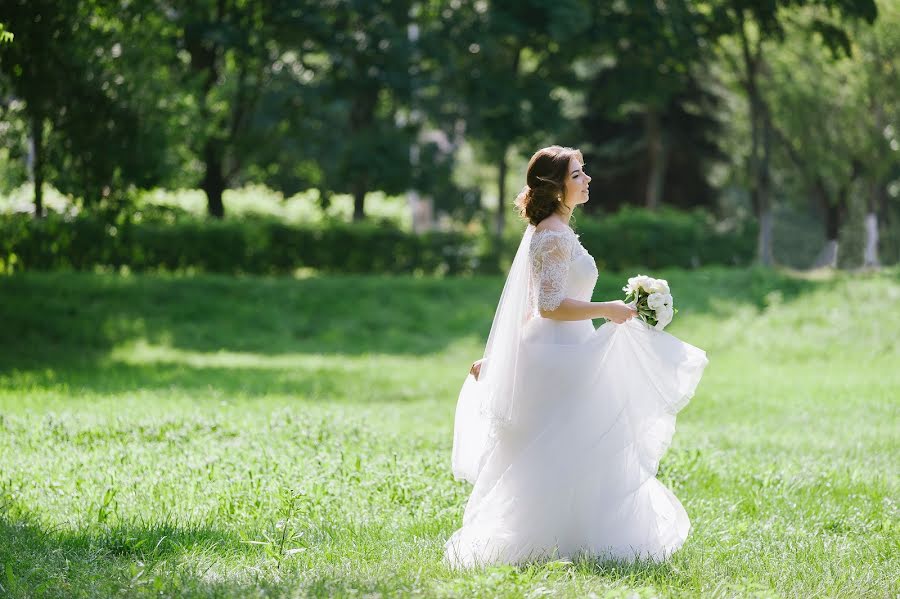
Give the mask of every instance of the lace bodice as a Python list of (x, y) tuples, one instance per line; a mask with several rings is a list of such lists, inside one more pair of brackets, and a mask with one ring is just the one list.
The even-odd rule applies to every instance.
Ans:
[(594, 260), (581, 244), (577, 235), (569, 228), (563, 231), (547, 229), (534, 232), (530, 247), (530, 263), (531, 271), (530, 290), (531, 304), (534, 311), (556, 309), (566, 297), (585, 301), (590, 301), (598, 275), (598, 271)]

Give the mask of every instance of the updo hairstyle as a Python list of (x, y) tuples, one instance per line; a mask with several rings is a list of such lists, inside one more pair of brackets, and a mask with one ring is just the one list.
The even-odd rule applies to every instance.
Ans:
[(554, 145), (539, 150), (530, 158), (526, 173), (526, 185), (516, 199), (515, 204), (523, 218), (535, 225), (558, 210), (565, 209), (565, 184), (571, 158), (576, 157), (580, 163), (584, 161), (581, 151), (571, 148)]

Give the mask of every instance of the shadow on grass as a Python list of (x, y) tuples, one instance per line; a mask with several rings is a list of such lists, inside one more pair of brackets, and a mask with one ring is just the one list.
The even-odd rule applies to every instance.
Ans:
[[(462, 337), (486, 340), (503, 282), (503, 277), (445, 279), (401, 277), (334, 276), (304, 279), (257, 277), (142, 275), (130, 276), (63, 272), (55, 273), (26, 273), (0, 279), (0, 371), (63, 366), (69, 362), (80, 368), (103, 361), (116, 346), (137, 340), (185, 351), (210, 353), (222, 350), (274, 356), (297, 353), (353, 356), (374, 353), (408, 356), (438, 353)], [(763, 308), (771, 292), (779, 292), (782, 301), (791, 301), (816, 288), (832, 285), (834, 281), (811, 281), (771, 270), (718, 268), (693, 271), (670, 270), (653, 274), (668, 278), (683, 314), (719, 314), (738, 303)], [(621, 297), (626, 276), (602, 272), (594, 295), (597, 300)]]
[[(198, 397), (209, 395), (215, 398), (260, 398), (266, 396), (279, 395), (315, 401), (382, 401), (417, 400), (435, 392), (433, 381), (428, 385), (418, 380), (409, 368), (403, 370), (366, 368), (365, 364), (346, 362), (325, 366), (305, 366), (301, 364), (279, 368), (232, 366), (199, 366), (170, 363), (131, 364), (115, 363), (100, 365), (89, 360), (70, 361), (53, 368), (48, 367), (24, 368), (0, 373), (0, 389), (65, 389), (67, 393), (87, 392), (112, 395), (127, 394), (137, 391), (155, 393), (160, 398), (177, 394), (188, 394)], [(462, 374), (453, 383), (459, 383), (464, 378)]]
[(217, 530), (196, 526), (185, 528), (176, 524), (120, 525), (101, 532), (86, 534), (43, 529), (24, 513), (15, 518), (0, 510), (0, 595), (12, 597), (89, 597), (125, 595), (208, 596), (248, 596), (254, 588), (245, 584), (224, 582), (206, 574), (221, 557), (230, 554), (254, 551), (232, 534)]
[(675, 571), (670, 561), (660, 562), (648, 560), (626, 561), (606, 558), (580, 557), (573, 562), (581, 573), (615, 580), (621, 580), (625, 579), (645, 582), (665, 580), (675, 575)]
[(94, 358), (105, 357), (114, 346), (133, 340), (195, 352), (231, 351), (271, 355), (298, 353), (361, 355), (371, 353), (418, 355), (439, 352), (460, 336), (475, 334), (486, 338), (503, 280), (493, 278), (435, 279), (368, 277), (334, 277), (305, 279), (213, 276), (177, 277), (162, 275), (120, 276), (79, 273), (28, 273), (0, 278), (0, 346), (4, 359), (0, 367), (22, 365), (48, 352), (56, 358), (68, 352)]
[(257, 546), (244, 542), (232, 533), (201, 526), (182, 527), (176, 523), (122, 524), (90, 534), (43, 529), (27, 513), (12, 517), (0, 507), (0, 597), (160, 597), (327, 597), (377, 594), (389, 597), (408, 585), (407, 581), (359, 576), (348, 572), (342, 567), (317, 574), (309, 572), (311, 564), (291, 563), (282, 569)]

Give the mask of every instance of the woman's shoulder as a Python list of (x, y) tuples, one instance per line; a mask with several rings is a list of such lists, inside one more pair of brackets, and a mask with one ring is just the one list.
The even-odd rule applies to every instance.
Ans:
[(534, 236), (545, 235), (570, 235), (574, 236), (574, 232), (568, 225), (561, 221), (554, 218), (546, 218), (535, 226)]
[(574, 232), (567, 224), (555, 219), (548, 218), (540, 222), (535, 228), (533, 235), (533, 242), (540, 242), (544, 240), (548, 241), (553, 240), (569, 240), (577, 238)]
[(572, 229), (563, 223), (559, 222), (545, 224), (546, 221), (542, 221), (535, 229), (531, 243), (531, 249), (534, 253), (541, 254), (548, 252), (558, 252), (562, 251), (568, 253), (572, 250), (573, 243), (578, 239)]

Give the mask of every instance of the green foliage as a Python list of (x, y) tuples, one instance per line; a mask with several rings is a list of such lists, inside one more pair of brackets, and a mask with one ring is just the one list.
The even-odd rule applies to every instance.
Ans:
[[(291, 273), (302, 267), (325, 272), (463, 274), (496, 269), (495, 249), (485, 239), (462, 233), (435, 231), (420, 235), (407, 232), (388, 222), (344, 223), (335, 222), (319, 225), (293, 225), (262, 217), (210, 222), (172, 213), (173, 209), (145, 207), (141, 211), (141, 221), (122, 214), (113, 222), (93, 214), (82, 215), (70, 220), (54, 214), (36, 222), (24, 215), (0, 216), (0, 270), (41, 270), (67, 268), (86, 271), (96, 267), (127, 268), (133, 270), (194, 270), (225, 273)], [(579, 219), (578, 228), (585, 247), (593, 253), (601, 269), (674, 266), (688, 268), (712, 264), (747, 264), (752, 255), (753, 231), (749, 228), (720, 232), (704, 212), (683, 213), (671, 209), (658, 212), (628, 208), (601, 220)], [(507, 244), (519, 244), (511, 235)]]
[(15, 123), (9, 142), (16, 148), (9, 154), (12, 159), (24, 154), (25, 130), (34, 147), (33, 176), (38, 182), (51, 181), (56, 188), (76, 195), (88, 204), (122, 201), (131, 186), (144, 187), (158, 182), (169, 165), (158, 111), (153, 108), (162, 95), (139, 45), (147, 39), (126, 28), (127, 12), (119, 13), (119, 4), (102, 0), (80, 0), (61, 4), (44, 0), (4, 4), (4, 18), (19, 34), (18, 42), (0, 46), (0, 68), (4, 93), (16, 99), (4, 117)]
[(379, 189), (389, 194), (400, 193), (411, 187), (413, 174), (410, 165), (410, 148), (420, 125), (409, 114), (412, 91), (413, 56), (418, 51), (408, 32), (414, 4), (408, 0), (353, 0), (324, 5), (317, 3), (307, 11), (317, 19), (315, 25), (306, 28), (305, 54), (313, 54), (322, 65), (306, 86), (313, 95), (312, 114), (318, 125), (304, 139), (304, 143), (313, 146), (320, 171), (319, 189), (327, 193), (351, 193), (355, 198), (354, 220), (363, 219), (366, 192)]
[(497, 183), (500, 206), (522, 182), (516, 161), (540, 145), (559, 142), (584, 148), (610, 207), (625, 204), (711, 205), (716, 192), (729, 182), (747, 191), (761, 216), (772, 203), (817, 189), (836, 199), (854, 195), (853, 185), (871, 186), (871, 211), (879, 213), (888, 255), (896, 256), (896, 169), (897, 7), (895, 1), (797, 0), (630, 3), (577, 0), (505, 0), (453, 2), (272, 0), (268, 2), (202, 0), (176, 6), (156, 1), (35, 0), (4, 3), (2, 34), (16, 31), (15, 43), (0, 44), (0, 185), (11, 187), (34, 178), (37, 201), (44, 181), (75, 197), (81, 209), (110, 213), (126, 209), (136, 190), (151, 187), (203, 187), (212, 216), (222, 216), (226, 189), (263, 182), (286, 196), (309, 190), (325, 209), (335, 194), (353, 194), (355, 219), (376, 193), (394, 194), (414, 189), (459, 223), (483, 215), (487, 175), (476, 182), (461, 175), (458, 160), (474, 147), (480, 168)]
[(96, 267), (126, 268), (137, 271), (162, 269), (176, 271), (195, 270), (224, 273), (291, 273), (302, 268), (331, 272), (459, 274), (470, 272), (479, 265), (472, 240), (464, 234), (436, 232), (416, 236), (387, 223), (333, 224), (318, 227), (290, 225), (267, 219), (230, 220), (210, 222), (186, 218), (166, 223), (120, 219), (115, 225), (93, 215), (82, 216), (69, 220), (53, 215), (38, 221), (19, 215), (0, 218), (0, 263), (5, 270), (70, 268), (87, 271)]
[(572, 63), (577, 54), (576, 48), (589, 28), (589, 3), (579, 0), (567, 0), (550, 3), (539, 1), (500, 0), (488, 3), (462, 3), (446, 8), (440, 7), (440, 18), (426, 24), (440, 29), (440, 44), (432, 51), (441, 62), (433, 64), (432, 85), (423, 92), (424, 102), (439, 122), (444, 119), (464, 119), (468, 131), (489, 161), (494, 163), (503, 159), (510, 146), (532, 147), (563, 127), (560, 98), (553, 91), (560, 86), (573, 82)]
[(685, 208), (712, 205), (714, 194), (706, 175), (712, 164), (724, 158), (719, 148), (722, 125), (719, 116), (720, 99), (714, 90), (714, 83), (704, 71), (713, 54), (717, 37), (707, 5), (683, 0), (661, 3), (645, 2), (633, 3), (621, 2), (597, 3), (592, 30), (600, 32), (589, 41), (591, 53), (601, 59), (583, 58), (579, 64), (583, 79), (584, 109), (579, 121), (586, 142), (582, 147), (593, 181), (591, 186), (615, 208), (623, 204), (644, 205), (654, 208), (664, 199), (670, 204)]
[(620, 270), (633, 267), (659, 268), (673, 266), (683, 268), (694, 268), (713, 264), (732, 265), (745, 265), (752, 261), (755, 245), (755, 228), (746, 223), (729, 230), (720, 230), (709, 214), (701, 210), (690, 212), (678, 211), (670, 208), (654, 211), (638, 208), (625, 207), (615, 213), (597, 220), (577, 217), (575, 227), (585, 248), (592, 254), (601, 270)]

